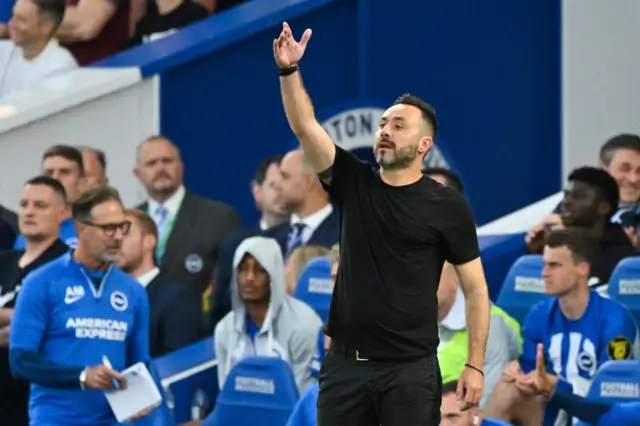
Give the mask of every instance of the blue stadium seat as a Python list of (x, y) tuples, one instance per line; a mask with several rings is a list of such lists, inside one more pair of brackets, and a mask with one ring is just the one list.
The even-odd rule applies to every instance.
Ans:
[(325, 337), (324, 330), (324, 326), (322, 326), (319, 331), (318, 335), (317, 348), (318, 353), (314, 360), (312, 364), (312, 376), (317, 379), (319, 375), (321, 365), (325, 357), (324, 338)]
[(217, 363), (214, 352), (214, 338), (208, 338), (151, 361), (164, 385), (168, 386), (173, 400), (173, 415), (176, 422), (181, 423), (192, 420), (192, 403), (197, 390), (202, 389), (206, 394), (212, 408), (220, 391), (217, 378)]
[(525, 255), (516, 260), (510, 269), (504, 282), (498, 298), (497, 305), (522, 324), (531, 306), (546, 298), (544, 283), (542, 279), (542, 271), (543, 267), (542, 256), (538, 255)]
[(236, 364), (232, 369), (217, 400), (215, 410), (203, 422), (202, 426), (252, 425), (279, 426), (285, 425), (299, 398), (299, 394), (292, 371), (287, 363), (279, 358), (271, 357), (247, 357)]
[(609, 280), (608, 293), (610, 297), (627, 307), (640, 325), (640, 257), (630, 257), (620, 261), (614, 270)]
[[(640, 398), (640, 361), (635, 361), (623, 360), (621, 361), (608, 361), (600, 367), (593, 380), (588, 393), (587, 398), (590, 400), (608, 403), (614, 403), (636, 401)], [(578, 422), (577, 426), (590, 426), (583, 422)]]
[(299, 279), (293, 296), (309, 305), (319, 315), (323, 322), (326, 322), (330, 306), (332, 293), (331, 280), (331, 261), (324, 257), (320, 257), (311, 260), (303, 270)]

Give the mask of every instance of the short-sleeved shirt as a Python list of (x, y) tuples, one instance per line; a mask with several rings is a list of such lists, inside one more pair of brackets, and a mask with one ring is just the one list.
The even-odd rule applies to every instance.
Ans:
[[(526, 318), (523, 329), (523, 352), (520, 362), (522, 370), (527, 373), (535, 368), (537, 344), (542, 343), (545, 349), (545, 358), (547, 362), (547, 371), (562, 378), (571, 384), (574, 393), (586, 397), (597, 370), (607, 361), (614, 360), (637, 359), (640, 343), (638, 329), (634, 319), (630, 312), (616, 301), (600, 296), (596, 291), (591, 291), (587, 307), (581, 318), (573, 320), (565, 317), (561, 310), (557, 296), (549, 298), (533, 306)], [(552, 404), (547, 404), (544, 426), (563, 424), (570, 421), (569, 417)]]
[(425, 176), (414, 183), (399, 187), (386, 184), (370, 165), (359, 160), (350, 153), (337, 146), (330, 184), (326, 186), (339, 213), (341, 223), (340, 250), (340, 263), (326, 330), (335, 342), (357, 350), (369, 359), (406, 359), (435, 354), (438, 346), (437, 291), (444, 260), (454, 264), (463, 264), (480, 257), (474, 217), (462, 194)]

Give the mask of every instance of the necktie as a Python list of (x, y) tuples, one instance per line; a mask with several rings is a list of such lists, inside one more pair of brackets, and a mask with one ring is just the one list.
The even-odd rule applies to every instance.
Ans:
[(304, 223), (297, 223), (292, 226), (292, 230), (289, 236), (287, 248), (287, 252), (286, 256), (288, 257), (291, 253), (295, 249), (303, 244), (302, 235), (304, 230), (306, 226)]
[(168, 216), (168, 210), (164, 205), (159, 205), (155, 211), (154, 217), (158, 230), (158, 240), (156, 248), (156, 260), (159, 265), (160, 261), (164, 252), (166, 239), (165, 234), (167, 230)]

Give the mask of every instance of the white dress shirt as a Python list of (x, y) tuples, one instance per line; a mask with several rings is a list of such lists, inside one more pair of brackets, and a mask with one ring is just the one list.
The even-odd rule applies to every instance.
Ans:
[(331, 203), (329, 203), (319, 210), (304, 218), (300, 218), (298, 215), (294, 214), (292, 215), (290, 224), (293, 226), (299, 223), (304, 223), (305, 226), (302, 232), (302, 241), (304, 245), (311, 237), (317, 228), (331, 215), (333, 211), (333, 207)]
[[(178, 213), (186, 193), (184, 186), (180, 186), (180, 188), (168, 199), (162, 204), (168, 211), (168, 219), (170, 220), (174, 218)], [(156, 215), (156, 211), (161, 204), (156, 201), (149, 198), (148, 201), (148, 213), (155, 219)]]
[(154, 268), (143, 274), (139, 277), (137, 279), (140, 284), (144, 287), (146, 288), (152, 280), (156, 278), (156, 277), (160, 272), (159, 268), (155, 267)]

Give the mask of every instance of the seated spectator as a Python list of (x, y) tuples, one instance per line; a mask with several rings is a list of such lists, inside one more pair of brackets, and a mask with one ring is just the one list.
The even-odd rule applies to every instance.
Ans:
[(592, 234), (599, 242), (599, 251), (591, 267), (592, 279), (592, 285), (602, 285), (607, 283), (613, 270), (621, 259), (637, 254), (634, 247), (620, 225), (611, 223), (611, 218), (617, 209), (619, 202), (619, 189), (615, 181), (607, 172), (591, 167), (580, 167), (571, 172), (565, 192), (558, 221), (542, 223), (531, 229), (526, 237), (528, 248), (531, 253), (541, 253), (544, 242), (545, 236), (553, 230), (565, 227), (573, 227), (582, 229)]
[(464, 411), (461, 410), (461, 405), (456, 395), (458, 384), (457, 380), (445, 381), (442, 387), (441, 416), (441, 421), (440, 426), (480, 426), (486, 424), (483, 420), (483, 414), (481, 409), (477, 407)]
[(277, 356), (288, 362), (292, 368), (300, 393), (304, 392), (315, 381), (311, 375), (311, 368), (316, 349), (318, 332), (322, 321), (310, 307), (286, 294), (282, 254), (280, 248), (275, 240), (263, 237), (250, 237), (242, 242), (234, 254), (234, 273), (232, 291), (232, 310), (217, 324), (214, 335), (216, 355), (219, 361), (218, 368), (219, 385), (222, 387), (229, 372), (238, 361), (247, 356)]
[[(56, 145), (46, 150), (42, 159), (42, 174), (52, 178), (60, 182), (65, 189), (68, 206), (60, 224), (60, 237), (70, 248), (75, 248), (77, 244), (77, 237), (75, 224), (71, 216), (71, 209), (70, 205), (78, 199), (84, 186), (84, 167), (81, 153), (77, 148), (63, 145)], [(25, 239), (21, 234), (16, 240), (14, 247), (16, 249), (21, 249), (25, 247)]]
[(192, 0), (149, 0), (147, 4), (147, 10), (145, 15), (138, 21), (131, 41), (132, 45), (137, 45), (150, 42), (159, 39), (200, 20), (207, 18), (210, 12), (201, 4)]
[[(440, 343), (438, 347), (438, 357), (443, 382), (456, 381), (464, 369), (468, 358), (468, 337), (466, 328), (465, 299), (459, 284), (459, 279), (452, 264), (445, 263), (438, 288), (438, 314)], [(483, 408), (499, 380), (505, 367), (511, 362), (517, 359), (520, 354), (520, 328), (517, 322), (506, 314), (503, 310), (492, 304), (490, 312), (490, 325), (486, 348), (484, 369), (485, 379), (485, 392), (479, 405)]]
[[(616, 211), (611, 218), (612, 222), (621, 224), (625, 229), (634, 242), (638, 238), (634, 235), (639, 221), (633, 221), (635, 214), (625, 214), (634, 209), (640, 199), (640, 137), (633, 134), (619, 134), (606, 141), (601, 148), (598, 163), (600, 168), (610, 174), (616, 181), (619, 191), (619, 203)], [(554, 228), (562, 222), (560, 217), (561, 205), (558, 205), (552, 214), (545, 217), (532, 231), (543, 227)]]
[(79, 64), (85, 66), (113, 55), (127, 48), (129, 44), (130, 0), (65, 0), (67, 5), (64, 17), (56, 35), (62, 46), (67, 47)]
[(284, 269), (287, 292), (288, 295), (293, 295), (303, 270), (310, 261), (318, 257), (325, 256), (331, 252), (329, 248), (313, 245), (304, 245), (296, 248), (286, 260)]
[(10, 40), (0, 40), (0, 67), (3, 71), (2, 85), (0, 89), (0, 97), (19, 91), (28, 89), (38, 82), (54, 74), (74, 69), (78, 66), (72, 55), (52, 39), (60, 23), (65, 12), (65, 4), (58, 0), (18, 0), (13, 9), (13, 16), (9, 24)]
[(464, 191), (462, 181), (458, 175), (454, 172), (449, 169), (441, 167), (431, 167), (423, 169), (423, 174), (429, 177), (446, 186), (452, 187), (462, 194)]
[(628, 425), (636, 424), (640, 418), (640, 401), (636, 400), (627, 402), (611, 403), (600, 401), (593, 401), (574, 394), (571, 388), (564, 385), (565, 382), (558, 381), (558, 377), (546, 372), (544, 354), (544, 348), (542, 344), (537, 345), (536, 368), (523, 379), (523, 385), (527, 387), (537, 395), (541, 395), (552, 404), (564, 411), (570, 416), (595, 426)]
[(125, 214), (126, 220), (131, 223), (130, 228), (123, 240), (120, 255), (117, 263), (119, 267), (138, 280), (140, 284), (146, 288), (149, 302), (150, 320), (149, 331), (150, 329), (149, 350), (151, 358), (161, 356), (196, 342), (201, 338), (201, 303), (199, 298), (185, 287), (169, 282), (162, 277), (154, 259), (158, 237), (156, 224), (148, 214), (139, 210), (127, 210)]
[(579, 395), (586, 395), (597, 370), (605, 361), (635, 358), (638, 354), (638, 330), (635, 322), (629, 311), (615, 301), (603, 297), (588, 287), (591, 260), (596, 252), (595, 244), (583, 230), (567, 229), (553, 232), (547, 238), (543, 254), (543, 277), (546, 291), (551, 297), (533, 306), (526, 318), (523, 330), (523, 354), (519, 362), (515, 361), (506, 368), (488, 403), (486, 411), (487, 416), (523, 425), (552, 424), (564, 416), (556, 406), (548, 405), (524, 385), (526, 376), (535, 368), (537, 344), (542, 343), (545, 349), (546, 369), (548, 373), (557, 376), (559, 381)]
[[(300, 148), (286, 154), (280, 163), (281, 181), (281, 197), (286, 212), (291, 215), (291, 219), (277, 226), (271, 227), (263, 231), (262, 235), (276, 239), (281, 246), (285, 260), (297, 246), (306, 245), (317, 245), (330, 248), (337, 244), (339, 239), (339, 220), (337, 212), (330, 203), (315, 172)], [(213, 308), (211, 314), (211, 323), (215, 324), (229, 311), (231, 302), (229, 288), (232, 270), (231, 260), (238, 244), (247, 237), (255, 234), (255, 229), (238, 234), (224, 242), (220, 249), (221, 253), (216, 276), (216, 287)]]
[(100, 186), (106, 186), (109, 184), (109, 180), (106, 174), (106, 154), (101, 150), (88, 147), (81, 147), (82, 158), (84, 170), (84, 191)]
[(61, 184), (55, 180), (47, 177), (37, 177), (28, 181), (23, 189), (20, 201), (20, 228), (26, 239), (25, 250), (6, 251), (0, 254), (0, 424), (15, 426), (28, 426), (29, 383), (14, 379), (10, 371), (8, 343), (14, 307), (23, 281), (30, 272), (59, 257), (68, 251), (69, 247), (59, 240), (59, 223), (66, 207), (65, 191)]

